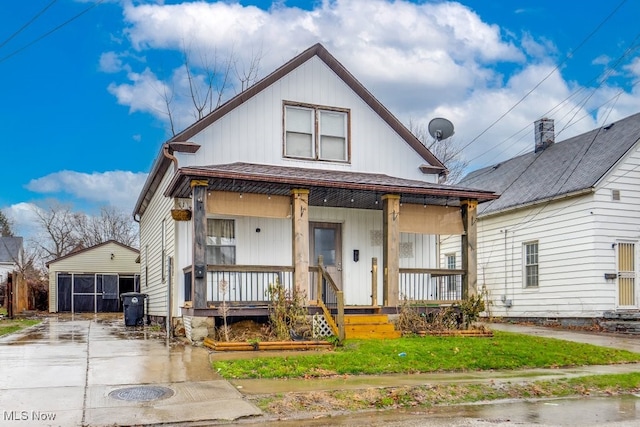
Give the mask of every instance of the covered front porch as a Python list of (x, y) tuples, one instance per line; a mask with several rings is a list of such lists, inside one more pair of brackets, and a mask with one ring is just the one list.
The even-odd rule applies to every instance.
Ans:
[[(179, 202), (190, 198), (192, 247), (191, 260), (175, 267), (182, 268), (185, 290), (185, 303), (182, 307), (183, 316), (220, 317), (223, 303), (228, 316), (266, 315), (269, 301), (268, 287), (278, 283), (289, 291), (304, 292), (311, 312), (323, 312), (339, 331), (344, 324), (343, 313), (357, 309), (373, 312), (395, 312), (403, 300), (432, 305), (452, 304), (476, 292), (475, 215), (477, 203), (498, 197), (490, 192), (391, 177), (384, 175), (237, 163), (226, 165), (178, 169), (165, 194)], [(271, 250), (286, 252), (289, 263), (264, 263), (251, 256), (233, 258), (233, 263), (212, 263), (207, 260), (207, 221), (212, 218), (238, 218), (244, 228), (253, 223), (246, 218), (269, 218), (281, 227), (288, 225), (287, 241), (274, 241)], [(442, 268), (437, 250), (439, 235), (462, 234), (461, 260), (458, 265)], [(237, 243), (239, 248), (266, 231), (257, 226), (253, 235)]]

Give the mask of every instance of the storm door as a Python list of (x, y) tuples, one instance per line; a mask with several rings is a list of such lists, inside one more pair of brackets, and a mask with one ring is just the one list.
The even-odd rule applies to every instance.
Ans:
[(119, 311), (119, 276), (116, 274), (98, 274), (96, 278), (97, 286), (96, 311), (99, 312), (115, 312)]
[(636, 276), (635, 257), (635, 243), (617, 243), (618, 253), (618, 307), (636, 307), (636, 299), (635, 280)]
[(318, 223), (310, 222), (310, 243), (311, 265), (318, 265), (318, 256), (323, 256), (323, 262), (328, 272), (339, 289), (342, 289), (342, 253), (341, 248), (342, 244), (341, 237), (341, 224), (337, 223)]

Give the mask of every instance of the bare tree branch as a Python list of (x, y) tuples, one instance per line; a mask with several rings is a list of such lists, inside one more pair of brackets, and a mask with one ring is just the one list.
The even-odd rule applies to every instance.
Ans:
[(415, 123), (410, 119), (408, 127), (411, 132), (446, 166), (449, 172), (446, 179), (447, 183), (456, 183), (461, 179), (469, 163), (462, 158), (459, 148), (459, 144), (453, 137), (443, 140), (437, 141), (429, 135), (428, 130), (424, 125)]

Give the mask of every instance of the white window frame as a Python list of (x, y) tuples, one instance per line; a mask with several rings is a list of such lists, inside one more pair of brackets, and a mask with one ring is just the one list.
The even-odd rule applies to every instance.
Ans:
[[(539, 288), (539, 241), (535, 240), (536, 241), (528, 241), (523, 243), (523, 284), (526, 289), (535, 289)], [(535, 247), (535, 254), (531, 253), (527, 249)], [(530, 277), (535, 279), (535, 283), (530, 282)], [(529, 272), (535, 270), (535, 274), (530, 275)]]
[[(350, 110), (346, 109), (308, 104), (292, 103), (285, 102), (283, 106), (283, 156), (286, 158), (295, 158), (319, 161), (324, 161), (344, 163), (350, 163)], [(287, 143), (289, 134), (308, 135), (310, 139), (311, 151), (309, 156), (291, 153)], [(322, 118), (324, 113), (329, 114), (338, 114), (343, 116), (344, 120), (344, 124), (343, 135), (331, 135), (323, 131)], [(344, 147), (343, 158), (332, 158), (329, 156), (323, 156), (323, 137), (332, 138), (330, 137), (344, 138)], [(304, 130), (300, 129), (290, 130), (287, 120), (288, 111), (292, 110), (301, 111), (308, 111), (310, 118), (310, 128)]]

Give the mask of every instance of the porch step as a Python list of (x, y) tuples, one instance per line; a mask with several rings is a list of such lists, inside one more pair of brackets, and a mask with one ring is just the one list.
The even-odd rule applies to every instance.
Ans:
[(402, 335), (400, 331), (396, 331), (394, 325), (390, 323), (387, 315), (377, 314), (365, 314), (361, 315), (345, 315), (345, 339), (379, 339), (398, 338)]

